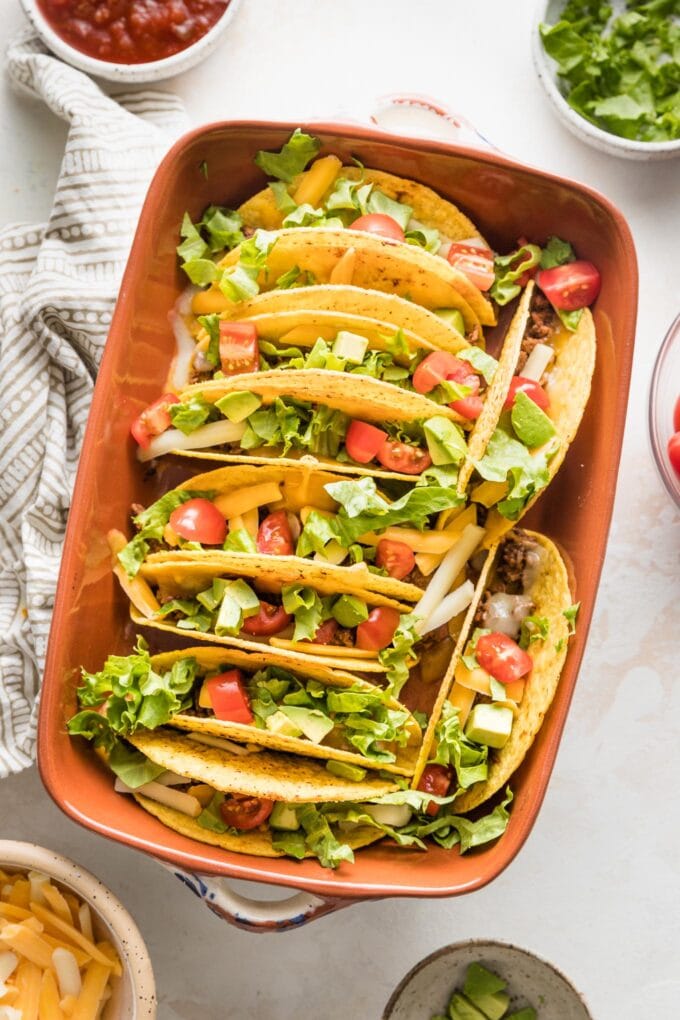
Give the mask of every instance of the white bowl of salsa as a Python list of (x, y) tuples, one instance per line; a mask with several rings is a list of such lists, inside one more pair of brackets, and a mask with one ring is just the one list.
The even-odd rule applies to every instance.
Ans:
[(43, 41), (53, 53), (70, 64), (96, 77), (126, 83), (141, 83), (170, 78), (186, 71), (200, 62), (215, 48), (237, 9), (240, 0), (21, 0), (25, 14)]

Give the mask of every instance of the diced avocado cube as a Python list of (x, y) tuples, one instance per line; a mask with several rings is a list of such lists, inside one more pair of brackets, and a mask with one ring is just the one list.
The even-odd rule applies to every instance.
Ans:
[(461, 312), (457, 309), (440, 309), (435, 313), (438, 317), (446, 322), (451, 326), (459, 333), (463, 336), (465, 336), (465, 323)]
[(455, 464), (460, 464), (467, 454), (467, 445), (462, 430), (453, 422), (442, 416), (434, 416), (424, 422), (423, 429), (429, 452), (434, 465)]
[(490, 1020), (501, 1020), (505, 1015), (510, 1003), (510, 998), (508, 994), (504, 992), (497, 992), (490, 995), (480, 995), (472, 999), (475, 1004), (484, 1014)]
[(350, 781), (359, 782), (366, 778), (367, 770), (353, 764), (334, 760), (331, 760), (326, 763), (326, 768), (330, 773)]
[(495, 749), (500, 749), (504, 747), (510, 735), (514, 719), (512, 709), (493, 703), (479, 703), (472, 709), (465, 728), (465, 734), (468, 739)]
[(340, 330), (337, 335), (332, 347), (332, 353), (337, 357), (354, 364), (361, 365), (368, 346), (368, 339), (348, 331)]
[(269, 823), (272, 828), (288, 831), (297, 831), (300, 825), (294, 805), (291, 805), (284, 802), (276, 802), (269, 818)]
[(320, 743), (324, 738), (334, 727), (334, 721), (318, 709), (294, 706), (282, 705), (279, 711), (287, 717), (296, 728), (309, 740), (314, 743)]
[(488, 1020), (481, 1011), (464, 996), (458, 993), (454, 993), (449, 1004), (449, 1015), (452, 1020)]
[(537, 1020), (537, 1012), (531, 1007), (526, 1007), (507, 1016), (504, 1020)]
[(237, 423), (246, 419), (262, 405), (262, 399), (255, 394), (249, 391), (235, 391), (227, 394), (215, 402), (222, 415), (232, 422)]
[(276, 711), (266, 718), (265, 723), (267, 730), (277, 735), (293, 737), (298, 737), (302, 735), (302, 730), (297, 727), (282, 711)]
[(369, 615), (366, 602), (362, 599), (353, 595), (344, 594), (335, 602), (332, 609), (333, 615), (337, 622), (343, 627), (352, 628), (367, 620)]
[(476, 997), (482, 995), (492, 995), (505, 989), (507, 982), (477, 962), (472, 962), (467, 970), (463, 993), (475, 1002)]

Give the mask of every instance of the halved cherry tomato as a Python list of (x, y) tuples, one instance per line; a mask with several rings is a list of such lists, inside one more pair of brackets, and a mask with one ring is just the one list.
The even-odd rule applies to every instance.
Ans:
[(225, 824), (230, 827), (243, 831), (248, 831), (256, 828), (263, 824), (269, 817), (273, 809), (274, 804), (273, 800), (229, 793), (220, 806), (220, 813)]
[(458, 413), (459, 415), (467, 420), (474, 421), (480, 416), (484, 405), (481, 397), (475, 395), (471, 395), (449, 403), (449, 407)]
[(227, 533), (227, 524), (225, 518), (210, 500), (203, 498), (195, 498), (189, 500), (176, 508), (170, 515), (169, 522), (170, 526), (175, 533), (185, 540), (198, 542), (207, 545), (222, 545)]
[(415, 557), (413, 551), (406, 543), (388, 539), (382, 539), (378, 542), (376, 556), (376, 565), (387, 570), (390, 577), (401, 580), (408, 576), (415, 567)]
[(292, 623), (292, 616), (286, 612), (283, 606), (276, 606), (261, 600), (258, 614), (245, 619), (242, 630), (249, 634), (256, 636), (271, 636), (279, 633)]
[(254, 323), (220, 320), (219, 329), (219, 347), (221, 370), (227, 375), (256, 372), (259, 367), (259, 353), (257, 329)]
[[(425, 767), (417, 788), (420, 791), (442, 797), (447, 796), (453, 775), (453, 770), (449, 767), (436, 764), (430, 764)], [(437, 814), (441, 806), (431, 801), (426, 808), (427, 814), (433, 816)]]
[(217, 719), (242, 724), (252, 724), (254, 716), (251, 710), (249, 696), (244, 686), (243, 675), (240, 669), (233, 669), (206, 680), (206, 687), (213, 711)]
[(420, 447), (391, 440), (386, 440), (377, 453), (377, 459), (386, 469), (404, 474), (420, 474), (432, 465), (432, 460), (428, 452)]
[(456, 365), (448, 375), (446, 379), (467, 387), (470, 391), (468, 395), (449, 403), (449, 407), (468, 420), (475, 420), (481, 413), (483, 406), (483, 401), (478, 395), (481, 385), (480, 377), (472, 368), (469, 363), (461, 359), (455, 359)]
[(532, 658), (509, 636), (500, 632), (492, 632), (480, 637), (477, 642), (475, 653), (479, 665), (498, 681), (504, 684), (512, 683), (520, 679), (531, 671), (533, 664)]
[(471, 370), (470, 364), (445, 351), (438, 351), (428, 354), (418, 365), (413, 375), (413, 387), (418, 393), (425, 394), (430, 392), (446, 379), (457, 378), (455, 374), (463, 368), (466, 374), (470, 374)]
[(463, 242), (453, 242), (450, 247), (447, 257), (448, 262), (455, 268), (466, 276), (480, 291), (486, 291), (491, 287), (495, 279), (494, 268), (494, 255), (490, 249)]
[(350, 224), (350, 229), (365, 231), (390, 239), (403, 242), (405, 239), (404, 231), (396, 220), (388, 215), (384, 214), (368, 214), (360, 217)]
[(680, 433), (680, 398), (679, 396), (674, 407), (673, 426), (675, 431)]
[(675, 472), (680, 476), (680, 431), (678, 431), (669, 439), (668, 446), (668, 455), (672, 466)]
[(172, 423), (168, 410), (170, 404), (179, 403), (179, 397), (173, 393), (166, 393), (151, 404), (132, 422), (130, 430), (133, 437), (140, 447), (147, 448), (152, 437), (159, 435), (170, 427)]
[(334, 618), (330, 618), (320, 625), (315, 634), (313, 640), (313, 644), (319, 644), (326, 645), (331, 643), (338, 629), (338, 623)]
[(375, 457), (387, 438), (387, 433), (368, 423), (357, 420), (353, 420), (350, 424), (346, 434), (345, 443), (348, 455), (358, 463), (364, 464), (369, 462)]
[(294, 551), (293, 537), (287, 515), (283, 509), (267, 515), (259, 526), (256, 543), (258, 552), (268, 555), (292, 555)]
[(591, 262), (580, 260), (569, 263), (539, 272), (536, 278), (538, 285), (555, 308), (567, 311), (573, 311), (588, 306), (594, 302), (600, 292), (601, 278), (599, 271)]
[(391, 642), (400, 620), (400, 612), (392, 607), (379, 607), (372, 610), (366, 620), (357, 626), (355, 642), (357, 648), (378, 651), (387, 647)]
[(518, 392), (523, 392), (543, 410), (547, 410), (550, 405), (549, 397), (541, 385), (535, 381), (521, 376), (514, 376), (511, 381), (508, 392), (508, 395), (504, 404), (504, 409), (507, 410), (513, 407)]

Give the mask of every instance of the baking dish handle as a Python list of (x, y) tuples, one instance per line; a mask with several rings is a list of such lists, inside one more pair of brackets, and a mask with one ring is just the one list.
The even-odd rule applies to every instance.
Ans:
[(226, 880), (212, 875), (187, 871), (167, 864), (162, 865), (199, 897), (212, 912), (229, 923), (244, 930), (255, 933), (283, 932), (303, 925), (351, 904), (354, 900), (337, 898), (322, 898), (306, 892), (297, 892), (284, 900), (255, 900), (241, 895), (233, 890)]
[[(372, 101), (366, 111), (358, 116), (339, 114), (330, 119), (333, 123), (354, 125), (368, 123), (387, 133), (453, 142), (462, 145), (483, 149), (497, 149), (465, 116), (454, 112), (438, 101), (425, 95), (397, 93), (378, 97)], [(329, 118), (315, 117), (312, 122), (327, 123)]]

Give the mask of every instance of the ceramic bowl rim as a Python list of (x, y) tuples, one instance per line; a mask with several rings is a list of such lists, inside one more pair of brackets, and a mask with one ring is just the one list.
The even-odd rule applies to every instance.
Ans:
[(23, 871), (36, 870), (47, 874), (57, 882), (66, 886), (86, 902), (114, 937), (124, 970), (129, 979), (133, 995), (134, 1020), (152, 1020), (156, 1015), (156, 991), (154, 974), (148, 950), (136, 923), (122, 903), (100, 879), (71, 859), (51, 849), (29, 842), (0, 839), (0, 867)]
[(450, 955), (471, 947), (477, 947), (481, 950), (489, 948), (501, 947), (534, 959), (554, 973), (561, 980), (575, 996), (585, 1010), (587, 1015), (591, 1017), (588, 1005), (583, 995), (556, 965), (533, 951), (504, 940), (484, 938), (474, 938), (461, 940), (448, 944), (433, 952), (415, 964), (401, 980), (392, 994), (384, 1009), (381, 1020), (392, 1020), (395, 1009), (411, 981), (426, 967), (443, 956)]
[(72, 46), (54, 31), (40, 9), (37, 0), (20, 0), (25, 15), (46, 46), (57, 56), (72, 66), (96, 77), (111, 81), (132, 84), (158, 81), (171, 78), (192, 68), (215, 48), (242, 0), (231, 0), (221, 17), (205, 34), (183, 50), (159, 60), (129, 64), (102, 60), (92, 57)]
[(532, 33), (531, 46), (534, 65), (537, 76), (552, 106), (565, 124), (572, 132), (591, 145), (610, 154), (631, 158), (663, 159), (680, 154), (680, 139), (660, 142), (644, 142), (624, 138), (606, 131), (592, 124), (570, 107), (561, 92), (558, 84), (554, 63), (545, 51), (540, 40), (539, 25), (546, 20), (547, 13), (551, 0), (538, 0), (532, 22)]

